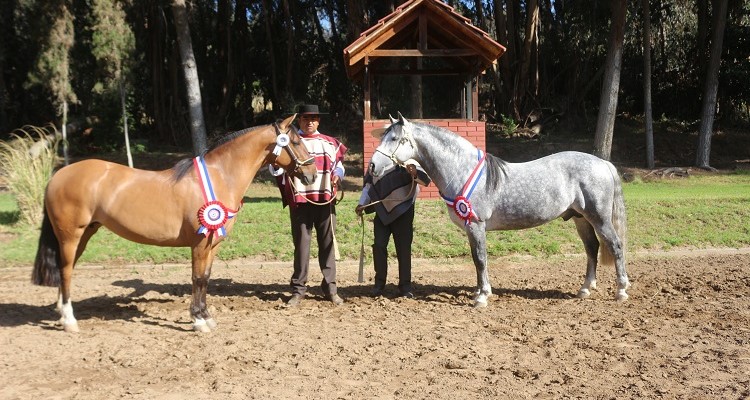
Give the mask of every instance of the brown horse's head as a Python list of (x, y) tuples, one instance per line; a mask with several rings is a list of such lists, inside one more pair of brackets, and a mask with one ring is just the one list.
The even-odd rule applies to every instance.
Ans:
[[(296, 130), (290, 125), (296, 116), (295, 114), (278, 123), (274, 124), (274, 128), (276, 129), (277, 143), (282, 149), (276, 158), (274, 163), (283, 168), (292, 175), (300, 179), (303, 184), (307, 184), (312, 183), (317, 175), (317, 169), (314, 161), (314, 157), (310, 155), (307, 149), (302, 142), (301, 138)], [(289, 140), (283, 138), (284, 134)]]

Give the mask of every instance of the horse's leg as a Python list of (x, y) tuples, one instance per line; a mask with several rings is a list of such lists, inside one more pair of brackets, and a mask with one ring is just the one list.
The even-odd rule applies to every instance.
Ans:
[(217, 324), (210, 314), (207, 307), (206, 298), (207, 288), (210, 276), (214, 251), (210, 238), (208, 242), (203, 241), (192, 249), (192, 300), (190, 308), (191, 316), (193, 320), (193, 330), (200, 332), (208, 332), (216, 328)]
[(597, 231), (605, 250), (601, 255), (601, 259), (602, 265), (614, 264), (617, 276), (618, 289), (614, 299), (621, 302), (627, 300), (629, 296), (626, 292), (630, 285), (625, 266), (623, 244), (612, 223), (605, 221)]
[(76, 318), (74, 316), (71, 295), (71, 285), (72, 275), (76, 258), (77, 249), (79, 244), (80, 232), (76, 231), (73, 235), (65, 235), (69, 237), (61, 238), (60, 244), (61, 279), (57, 307), (58, 311), (61, 315), (60, 322), (66, 332), (78, 332), (79, 330)]
[(76, 263), (82, 254), (85, 250), (88, 242), (91, 238), (98, 230), (102, 225), (98, 223), (93, 223), (86, 227), (79, 241), (77, 248), (74, 262)]
[(471, 249), (473, 261), (475, 265), (477, 276), (477, 289), (474, 298), (474, 307), (486, 307), (489, 298), (492, 294), (487, 265), (486, 234), (484, 222), (473, 222), (466, 227), (466, 231), (469, 241)]
[(588, 221), (583, 218), (574, 217), (574, 221), (576, 225), (577, 231), (583, 243), (587, 257), (587, 264), (586, 275), (584, 283), (578, 292), (577, 298), (588, 298), (592, 290), (596, 289), (596, 272), (598, 259), (599, 241), (593, 227)]

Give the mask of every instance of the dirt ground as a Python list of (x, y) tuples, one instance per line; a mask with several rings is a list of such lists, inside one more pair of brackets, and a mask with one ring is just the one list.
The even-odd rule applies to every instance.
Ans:
[(188, 265), (78, 266), (74, 279), (74, 306), (82, 332), (68, 335), (55, 325), (55, 289), (30, 285), (28, 268), (0, 268), (0, 397), (4, 399), (101, 399), (105, 398), (154, 399), (212, 398), (243, 399), (455, 399), (478, 398), (705, 398), (738, 399), (750, 397), (750, 249), (631, 255), (628, 268), (633, 285), (628, 303), (614, 303), (614, 272), (609, 269), (599, 271), (599, 289), (588, 301), (574, 298), (584, 273), (584, 260), (578, 256), (537, 259), (506, 258), (492, 260), (491, 275), (495, 295), (486, 309), (472, 309), (469, 296), (476, 283), (473, 266), (465, 260), (417, 260), (413, 271), (417, 287), (415, 299), (394, 298), (396, 287), (389, 284), (389, 297), (369, 298), (373, 275), (368, 265), (365, 283), (357, 283), (357, 262), (339, 263), (340, 292), (347, 302), (338, 308), (323, 300), (315, 286), (298, 309), (283, 308), (291, 266), (286, 263), (263, 263), (250, 260), (216, 261), (208, 297), (220, 329), (208, 334), (193, 333), (187, 311), (190, 293)]

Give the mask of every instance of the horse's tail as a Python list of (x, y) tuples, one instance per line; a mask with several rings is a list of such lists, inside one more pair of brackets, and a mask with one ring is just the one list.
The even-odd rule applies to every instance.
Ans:
[[(621, 244), (622, 253), (625, 254), (627, 242), (627, 219), (621, 180), (617, 171), (613, 164), (606, 162), (613, 178), (613, 198), (612, 221), (616, 233), (620, 240)], [(600, 246), (600, 264), (610, 266), (615, 265), (615, 257), (606, 246)]]
[(59, 257), (59, 242), (55, 234), (48, 214), (45, 208), (37, 252), (31, 279), (33, 284), (47, 286), (57, 287), (60, 285), (61, 275)]

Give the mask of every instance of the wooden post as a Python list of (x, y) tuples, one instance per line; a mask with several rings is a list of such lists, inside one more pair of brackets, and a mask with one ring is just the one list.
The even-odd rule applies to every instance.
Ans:
[(366, 56), (364, 62), (364, 79), (363, 83), (364, 87), (364, 97), (363, 112), (365, 120), (371, 120), (371, 85), (372, 77), (369, 68), (369, 57)]

